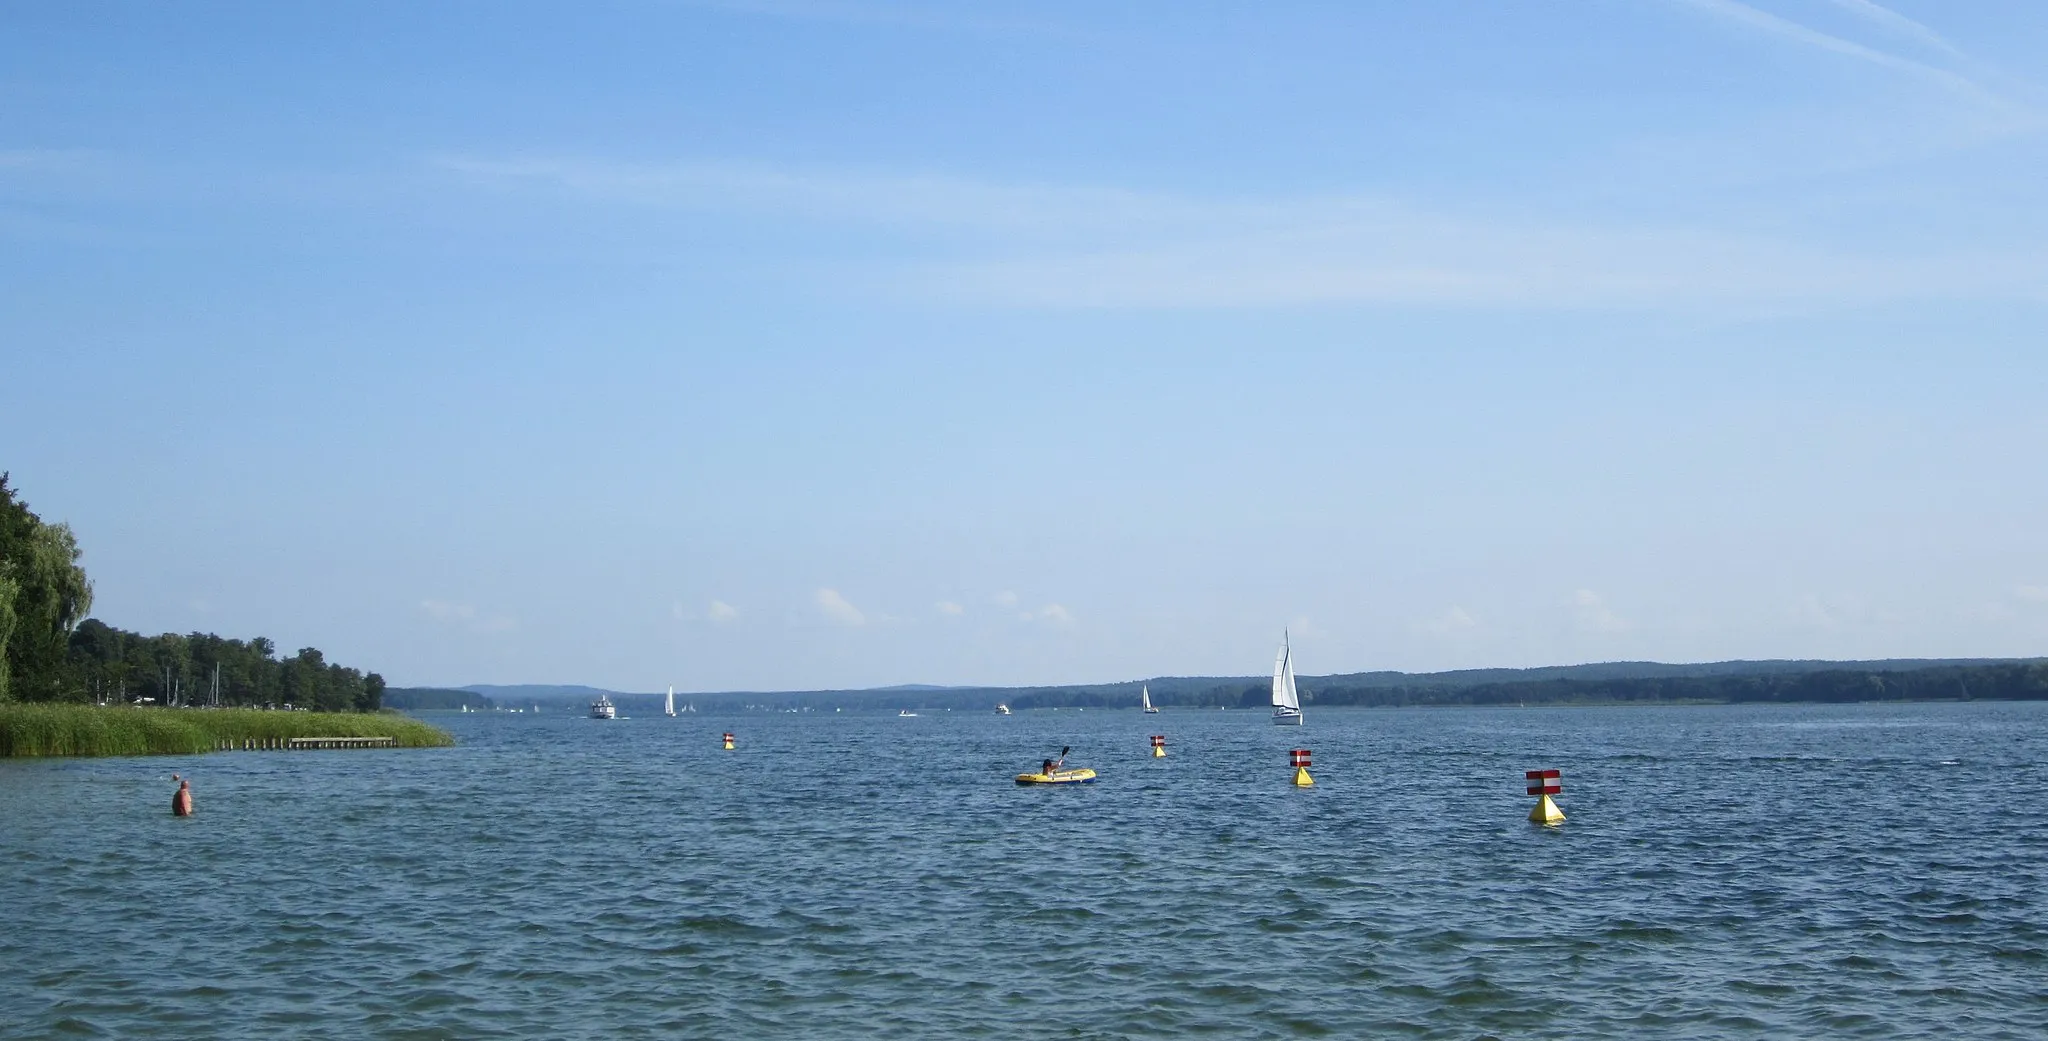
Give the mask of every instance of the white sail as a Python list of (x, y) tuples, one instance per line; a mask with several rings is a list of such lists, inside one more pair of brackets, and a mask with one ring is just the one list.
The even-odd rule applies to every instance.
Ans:
[(670, 685), (666, 696), (665, 707), (665, 714), (673, 718), (677, 714), (674, 701), (674, 690), (673, 685)]
[(1151, 712), (1155, 711), (1154, 707), (1149, 699), (1149, 690), (1148, 686), (1141, 686), (1141, 705), (1144, 712)]
[(1289, 643), (1283, 633), (1283, 644), (1276, 655), (1271, 701), (1274, 708), (1274, 722), (1299, 725), (1302, 716)]

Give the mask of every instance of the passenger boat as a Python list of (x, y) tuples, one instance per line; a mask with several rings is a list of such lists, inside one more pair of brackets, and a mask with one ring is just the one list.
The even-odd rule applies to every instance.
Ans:
[(617, 719), (616, 707), (606, 695), (602, 695), (590, 704), (590, 717), (594, 719), (607, 720)]

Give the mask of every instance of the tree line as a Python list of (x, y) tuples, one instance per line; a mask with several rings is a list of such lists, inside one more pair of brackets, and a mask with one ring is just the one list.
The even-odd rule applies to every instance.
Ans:
[(206, 633), (145, 635), (120, 629), (89, 617), (93, 588), (80, 563), (81, 552), (68, 524), (43, 522), (9, 485), (9, 474), (0, 473), (0, 702), (142, 703), (169, 706), (291, 706), (319, 711), (377, 711), (386, 685), (381, 676), (327, 662), (319, 649), (309, 647), (280, 659), (271, 640), (260, 637), (245, 641)]

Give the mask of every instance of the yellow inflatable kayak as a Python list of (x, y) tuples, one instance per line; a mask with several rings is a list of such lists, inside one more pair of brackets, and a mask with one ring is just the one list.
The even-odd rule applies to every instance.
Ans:
[(1050, 773), (1035, 772), (1016, 775), (1015, 780), (1019, 785), (1093, 783), (1096, 778), (1096, 771), (1086, 768), (1057, 770)]

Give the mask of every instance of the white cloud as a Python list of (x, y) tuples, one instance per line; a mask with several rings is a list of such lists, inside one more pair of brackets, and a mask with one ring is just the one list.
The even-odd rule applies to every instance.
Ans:
[(505, 632), (517, 628), (517, 618), (503, 615), (482, 616), (473, 605), (430, 599), (420, 601), (420, 610), (428, 616), (439, 622), (459, 625), (473, 633), (494, 633)]
[(860, 626), (866, 623), (866, 616), (834, 589), (827, 588), (819, 588), (814, 595), (814, 603), (827, 619), (835, 623), (850, 626)]
[(1065, 627), (1073, 624), (1073, 618), (1070, 612), (1062, 605), (1056, 603), (1047, 605), (1034, 611), (1026, 611), (1019, 614), (1020, 620), (1031, 622), (1044, 622), (1057, 626)]
[(420, 609), (431, 617), (443, 621), (466, 620), (474, 618), (476, 612), (472, 605), (428, 599), (420, 602)]
[(1850, 593), (1841, 593), (1825, 596), (1809, 593), (1800, 596), (1792, 607), (1791, 616), (1795, 624), (1832, 631), (1860, 627), (1874, 621), (1883, 621), (1889, 617), (1885, 612), (1874, 610), (1872, 604), (1863, 597)]
[(1611, 609), (1599, 593), (1587, 589), (1580, 589), (1573, 594), (1570, 603), (1574, 610), (1575, 622), (1580, 631), (1602, 633), (1620, 632), (1630, 628), (1630, 623)]
[(935, 606), (939, 613), (950, 616), (959, 616), (965, 613), (964, 606), (956, 602), (948, 601), (939, 601)]
[(1326, 637), (1330, 635), (1328, 630), (1315, 626), (1307, 616), (1296, 616), (1287, 627), (1289, 632), (1296, 635), (1311, 639)]
[(1478, 624), (1477, 620), (1468, 612), (1460, 606), (1452, 605), (1448, 610), (1424, 623), (1424, 629), (1439, 634), (1448, 634), (1474, 629)]
[(2033, 603), (2048, 603), (2048, 586), (2040, 585), (2016, 585), (2011, 591), (2014, 598)]
[(713, 599), (707, 610), (707, 618), (714, 623), (721, 623), (730, 621), (738, 617), (739, 611), (732, 606), (720, 600)]
[(991, 602), (998, 606), (1005, 607), (1014, 607), (1019, 601), (1018, 595), (1012, 591), (1004, 591), (996, 594), (991, 598)]

